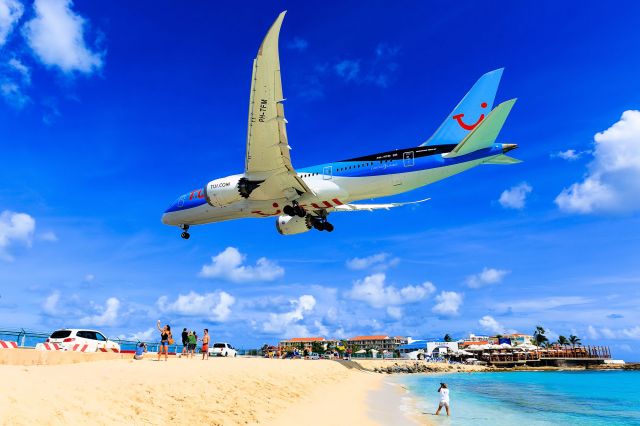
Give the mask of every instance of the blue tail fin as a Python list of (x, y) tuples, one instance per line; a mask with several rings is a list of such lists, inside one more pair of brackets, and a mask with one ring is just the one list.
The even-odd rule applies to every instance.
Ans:
[(484, 118), (492, 110), (495, 97), (504, 68), (501, 68), (496, 70), (489, 72), (480, 77), (471, 89), (454, 109), (431, 137), (420, 146), (428, 145), (443, 144), (457, 144), (469, 134)]

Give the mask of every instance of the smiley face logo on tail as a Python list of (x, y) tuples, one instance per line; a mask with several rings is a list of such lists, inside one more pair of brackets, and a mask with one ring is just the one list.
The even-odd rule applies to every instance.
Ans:
[[(452, 119), (456, 120), (460, 127), (461, 127), (466, 130), (470, 131), (476, 128), (479, 123), (484, 119), (485, 115), (486, 114), (482, 113), (476, 122), (472, 124), (471, 125), (467, 124), (463, 121), (464, 113), (463, 113), (452, 116)], [(480, 105), (482, 109), (486, 108), (488, 104), (484, 102)]]

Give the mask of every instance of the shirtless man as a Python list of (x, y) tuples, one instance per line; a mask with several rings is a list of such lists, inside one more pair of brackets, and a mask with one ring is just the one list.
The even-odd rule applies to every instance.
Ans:
[(209, 337), (208, 329), (204, 329), (204, 334), (202, 338), (202, 360), (208, 359), (209, 354), (208, 352), (208, 348), (210, 340), (210, 335)]

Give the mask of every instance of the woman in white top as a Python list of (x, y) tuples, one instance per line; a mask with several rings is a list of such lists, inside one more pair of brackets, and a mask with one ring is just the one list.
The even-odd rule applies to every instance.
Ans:
[(437, 410), (435, 414), (435, 415), (439, 415), (440, 412), (443, 407), (445, 407), (447, 415), (448, 416), (450, 416), (449, 397), (449, 390), (446, 384), (447, 383), (441, 383), (439, 388), (438, 391), (440, 394), (440, 402)]

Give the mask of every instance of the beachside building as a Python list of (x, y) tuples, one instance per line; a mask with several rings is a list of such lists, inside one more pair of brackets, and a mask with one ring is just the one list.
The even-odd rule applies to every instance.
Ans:
[(291, 349), (296, 348), (302, 351), (306, 350), (312, 353), (314, 344), (320, 344), (325, 351), (329, 348), (337, 346), (338, 341), (334, 340), (326, 339), (323, 337), (296, 337), (290, 339), (279, 341), (279, 349), (282, 353)]
[(447, 354), (454, 354), (458, 352), (459, 347), (457, 341), (447, 342), (440, 339), (428, 339), (412, 340), (406, 344), (397, 347), (401, 357), (411, 359), (422, 359), (434, 357), (440, 357)]
[(481, 335), (469, 334), (469, 337), (463, 340), (466, 342), (487, 342), (491, 339), (490, 338), (489, 336)]
[(379, 351), (383, 351), (392, 352), (396, 350), (398, 346), (407, 344), (407, 338), (399, 336), (394, 337), (385, 335), (374, 335), (370, 336), (357, 336), (352, 338), (347, 341), (347, 346), (354, 354), (361, 350), (373, 349)]
[(516, 346), (526, 344), (531, 344), (533, 337), (532, 335), (523, 334), (519, 333), (511, 333), (513, 334), (508, 334), (502, 335), (501, 339), (506, 339), (510, 340), (510, 344), (514, 346)]

